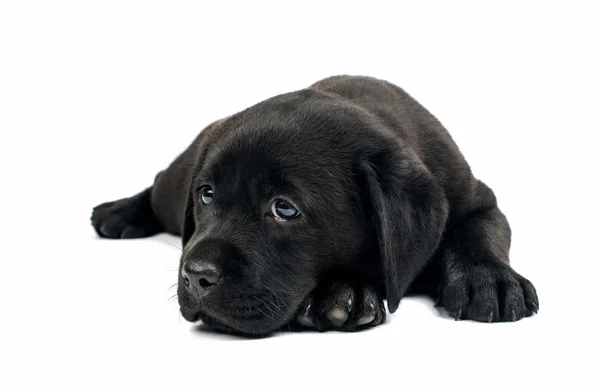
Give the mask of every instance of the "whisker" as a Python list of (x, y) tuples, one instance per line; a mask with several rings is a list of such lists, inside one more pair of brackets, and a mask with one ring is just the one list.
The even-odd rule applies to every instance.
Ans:
[(257, 310), (262, 314), (263, 314), (264, 317), (267, 318), (271, 317), (273, 320), (274, 318), (271, 312), (269, 311), (270, 316), (258, 307), (256, 307)]
[(279, 302), (280, 298), (277, 295), (274, 290), (267, 286), (265, 286), (266, 289), (272, 293), (272, 294), (275, 298), (277, 302), (278, 307), (279, 306)]
[(177, 293), (174, 294), (170, 297), (168, 298), (168, 302), (174, 302), (177, 297)]
[(161, 240), (160, 239), (158, 240), (169, 245), (178, 249), (178, 250), (182, 250), (182, 248), (175, 245), (167, 241)]
[(263, 297), (266, 302), (272, 306), (269, 306), (275, 308), (275, 311), (273, 312), (277, 312), (280, 313), (281, 312), (281, 308), (275, 303), (267, 297)]
[[(277, 314), (270, 305), (274, 305), (274, 303), (269, 300), (268, 299), (266, 303), (265, 301), (266, 297), (262, 297), (258, 299), (264, 304), (266, 309), (268, 309), (271, 319), (276, 320), (276, 316)], [(278, 309), (279, 309), (276, 305), (275, 307)]]

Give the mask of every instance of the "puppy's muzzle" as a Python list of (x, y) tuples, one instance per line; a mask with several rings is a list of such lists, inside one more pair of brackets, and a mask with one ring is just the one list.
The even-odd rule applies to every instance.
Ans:
[(221, 270), (213, 264), (207, 262), (197, 261), (187, 261), (182, 266), (181, 272), (182, 274), (182, 278), (187, 289), (199, 298), (204, 296), (216, 288), (221, 280)]

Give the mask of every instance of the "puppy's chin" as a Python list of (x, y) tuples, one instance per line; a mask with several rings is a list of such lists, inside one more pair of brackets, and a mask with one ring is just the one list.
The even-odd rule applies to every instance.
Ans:
[(200, 314), (199, 318), (203, 324), (212, 330), (218, 332), (248, 337), (266, 337), (270, 335), (281, 328), (285, 324), (278, 322), (272, 322), (266, 323), (263, 321), (262, 323), (250, 321), (228, 319), (224, 321), (212, 317), (208, 315)]
[[(250, 336), (266, 336), (280, 329), (290, 322), (299, 308), (303, 297), (294, 297), (287, 295), (261, 291), (260, 293), (255, 290), (248, 291), (247, 295), (234, 297), (228, 294), (219, 294), (211, 295), (197, 299), (184, 291), (179, 291), (179, 299), (180, 311), (184, 319), (190, 322), (200, 321), (210, 328), (222, 332)], [(227, 296), (227, 299), (223, 299), (223, 295)]]
[(193, 312), (187, 311), (182, 308), (181, 313), (185, 320), (194, 323), (200, 321), (206, 326), (215, 331), (231, 334), (254, 337), (262, 337), (267, 336), (278, 330), (290, 321), (289, 316), (274, 317), (266, 316), (260, 312), (257, 316), (250, 315), (246, 316), (235, 314), (230, 314), (226, 315), (209, 313), (203, 310)]

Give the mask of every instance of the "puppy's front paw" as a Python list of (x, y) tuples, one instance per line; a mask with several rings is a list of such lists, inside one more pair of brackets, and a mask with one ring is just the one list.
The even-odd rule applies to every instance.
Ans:
[(148, 200), (143, 193), (136, 196), (111, 202), (104, 203), (95, 207), (91, 218), (92, 224), (96, 231), (101, 237), (110, 238), (138, 238), (147, 237), (158, 233), (162, 231), (162, 227), (154, 215)]
[(306, 299), (297, 314), (295, 319), (296, 323), (306, 328), (315, 328), (320, 331), (334, 330), (351, 332), (375, 326), (384, 322), (386, 316), (385, 307), (382, 300), (374, 287), (367, 283), (360, 283), (338, 280), (316, 289)]
[(456, 267), (444, 277), (440, 290), (440, 302), (446, 309), (451, 316), (457, 320), (468, 319), (484, 322), (494, 322), (515, 321), (532, 315), (538, 311), (539, 304), (535, 288), (531, 282), (520, 275), (507, 265), (486, 264), (468, 267)]

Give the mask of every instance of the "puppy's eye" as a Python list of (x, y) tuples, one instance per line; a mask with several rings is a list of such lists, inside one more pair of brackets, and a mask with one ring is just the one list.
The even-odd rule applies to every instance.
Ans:
[(211, 203), (212, 203), (214, 195), (213, 190), (209, 187), (207, 187), (201, 190), (201, 199), (204, 204), (207, 205)]
[(292, 204), (285, 200), (281, 199), (275, 199), (271, 206), (271, 213), (276, 219), (284, 221), (289, 220), (296, 218), (299, 214), (299, 212)]

